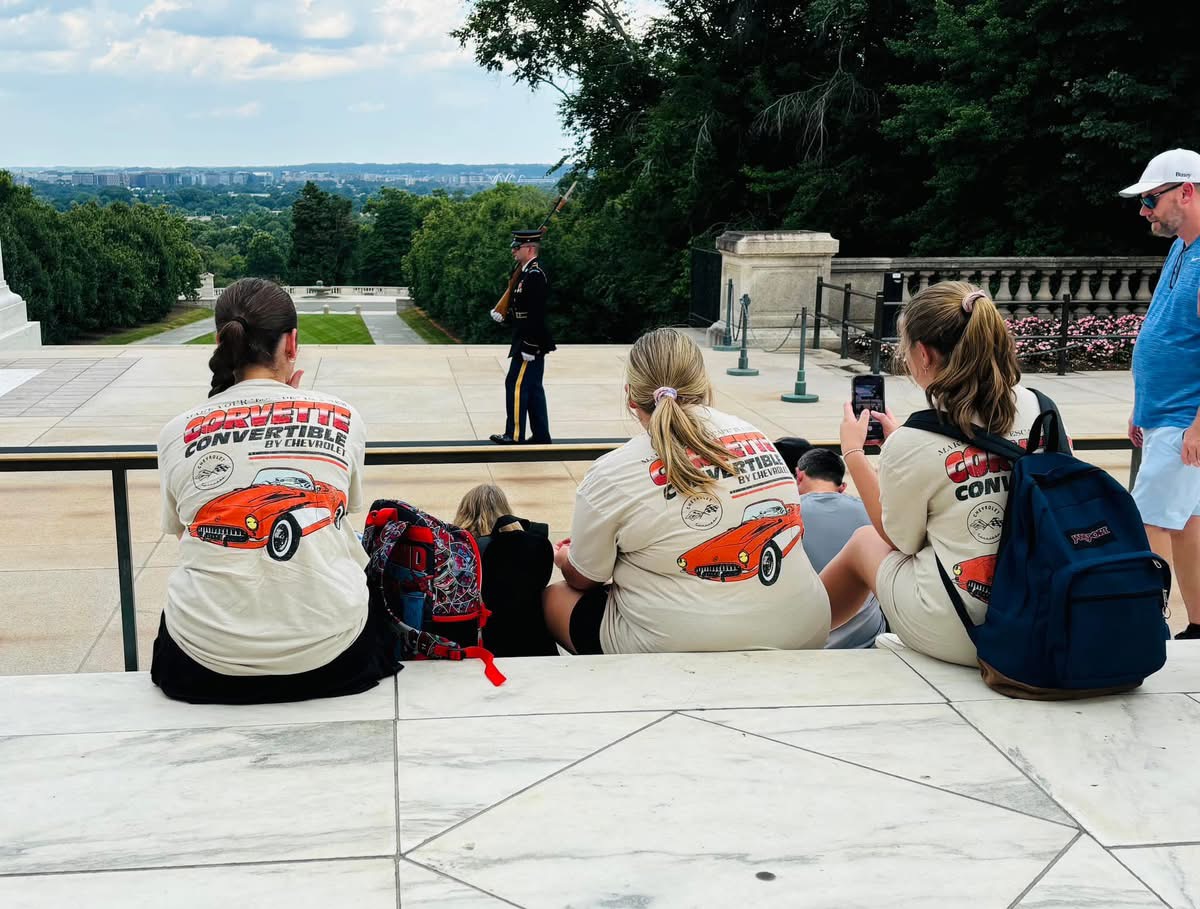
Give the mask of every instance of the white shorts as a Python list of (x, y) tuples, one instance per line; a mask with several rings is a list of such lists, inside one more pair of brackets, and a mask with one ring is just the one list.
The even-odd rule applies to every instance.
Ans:
[(916, 574), (915, 557), (898, 552), (891, 552), (882, 562), (876, 576), (876, 593), (890, 629), (909, 648), (940, 660), (973, 667), (977, 665), (976, 650), (953, 607), (948, 603), (946, 595), (928, 600), (921, 595)]
[(1143, 431), (1142, 462), (1136, 480), (1132, 495), (1145, 524), (1170, 530), (1181, 530), (1192, 516), (1200, 515), (1200, 467), (1186, 466), (1182, 460), (1182, 440), (1184, 430), (1178, 427), (1162, 427)]

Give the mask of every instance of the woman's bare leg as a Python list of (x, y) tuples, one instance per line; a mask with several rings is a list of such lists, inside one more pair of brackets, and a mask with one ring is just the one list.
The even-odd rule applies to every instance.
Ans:
[(882, 562), (887, 555), (894, 551), (870, 525), (857, 529), (840, 553), (829, 562), (819, 576), (828, 593), (831, 610), (831, 629), (839, 627), (855, 615), (859, 611), (867, 597), (874, 589), (876, 576)]
[(577, 652), (570, 638), (570, 621), (574, 608), (584, 593), (571, 587), (563, 581), (549, 585), (544, 591), (542, 597), (543, 609), (546, 623), (551, 635), (559, 644), (573, 653)]

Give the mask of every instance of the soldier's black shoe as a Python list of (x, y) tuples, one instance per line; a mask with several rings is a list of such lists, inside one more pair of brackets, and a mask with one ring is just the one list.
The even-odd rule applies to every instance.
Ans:
[(1187, 640), (1200, 639), (1200, 624), (1196, 623), (1189, 623), (1188, 627), (1174, 636), (1174, 640)]
[(511, 436), (504, 434), (492, 434), (489, 438), (493, 443), (505, 445), (519, 444)]

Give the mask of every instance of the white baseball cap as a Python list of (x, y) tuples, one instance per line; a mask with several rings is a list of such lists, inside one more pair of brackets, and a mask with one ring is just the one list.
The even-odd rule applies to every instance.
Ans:
[(1138, 182), (1120, 191), (1118, 195), (1128, 198), (1140, 196), (1159, 186), (1170, 183), (1191, 182), (1200, 184), (1200, 153), (1187, 149), (1177, 148), (1159, 154), (1150, 161)]

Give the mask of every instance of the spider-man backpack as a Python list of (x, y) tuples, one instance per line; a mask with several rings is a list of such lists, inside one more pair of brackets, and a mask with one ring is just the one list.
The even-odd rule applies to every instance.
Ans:
[(373, 608), (384, 607), (393, 619), (400, 634), (403, 659), (481, 659), (488, 679), (497, 687), (506, 679), (494, 665), (492, 654), (482, 646), (482, 630), (490, 614), (481, 597), (481, 561), (476, 541), (468, 531), (458, 528), (401, 501), (377, 500), (370, 507), (362, 542), (370, 558), (366, 571)]

